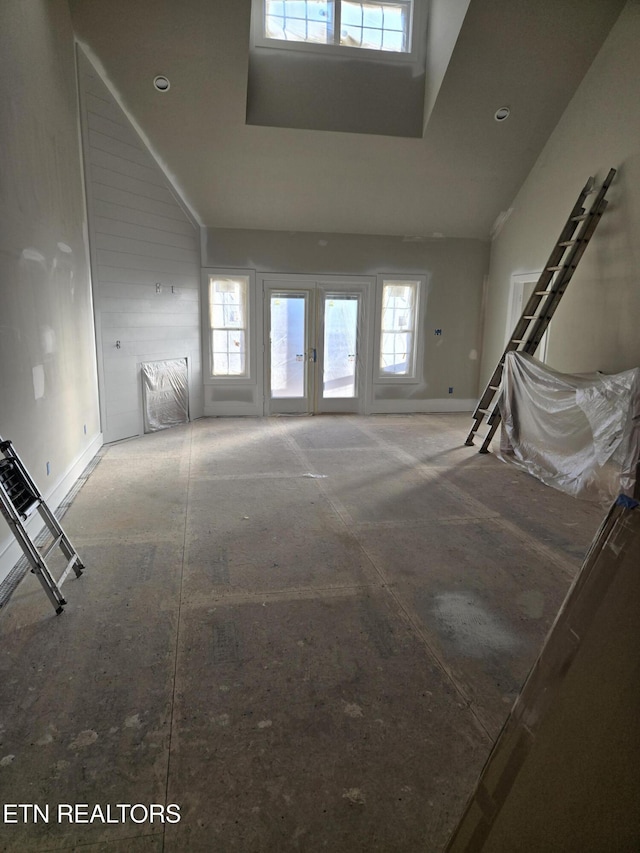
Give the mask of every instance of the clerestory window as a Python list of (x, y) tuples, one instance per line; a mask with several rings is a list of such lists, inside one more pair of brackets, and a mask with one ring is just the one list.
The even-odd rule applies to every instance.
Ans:
[(317, 45), (328, 45), (400, 53), (410, 53), (413, 9), (414, 0), (396, 0), (390, 3), (383, 0), (366, 0), (360, 3), (353, 0), (262, 0), (262, 31), (264, 40)]

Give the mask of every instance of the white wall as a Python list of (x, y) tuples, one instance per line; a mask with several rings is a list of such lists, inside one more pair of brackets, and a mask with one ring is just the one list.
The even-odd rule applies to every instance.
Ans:
[[(80, 150), (73, 35), (66, 0), (2, 0), (0, 7), (0, 137), (3, 149), (0, 167), (0, 435), (12, 440), (40, 489), (55, 508), (101, 444), (98, 409), (95, 350)], [(0, 578), (21, 555), (4, 522), (0, 520)]]
[(438, 410), (470, 409), (478, 391), (480, 317), (483, 281), (487, 270), (489, 244), (478, 240), (453, 239), (407, 242), (400, 237), (229, 229), (208, 229), (203, 246), (203, 266), (255, 270), (259, 273), (374, 276), (385, 273), (406, 275), (417, 274), (426, 276), (426, 293), (424, 365), (424, 382), (420, 385), (376, 386), (373, 410), (432, 411), (436, 400)]
[(425, 96), (423, 123), (425, 130), (433, 110), (468, 8), (471, 0), (430, 0), (427, 33)]
[(178, 197), (168, 179), (87, 57), (78, 49), (78, 63), (96, 321), (103, 433), (107, 442), (143, 433), (140, 363), (175, 358), (188, 358), (190, 409), (192, 418), (202, 415), (202, 385), (199, 300), (200, 277), (200, 230)]
[(418, 62), (364, 60), (360, 57), (332, 55), (324, 56), (317, 53), (261, 47), (250, 50), (247, 98), (247, 124), (351, 133), (363, 133), (420, 138), (422, 134), (425, 84), (424, 48)]
[(590, 174), (602, 180), (611, 166), (620, 169), (608, 194), (608, 207), (552, 322), (546, 363), (562, 372), (616, 372), (640, 365), (640, 334), (637, 327), (640, 314), (640, 67), (640, 4), (635, 0), (629, 1), (514, 201), (512, 214), (492, 245), (481, 378), (484, 385), (500, 357), (503, 347), (511, 275), (542, 270), (573, 204)]

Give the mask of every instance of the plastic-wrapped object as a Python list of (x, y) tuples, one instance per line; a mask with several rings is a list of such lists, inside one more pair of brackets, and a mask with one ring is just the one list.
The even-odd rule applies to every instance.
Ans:
[(520, 467), (547, 484), (574, 496), (608, 504), (620, 494), (634, 496), (640, 455), (640, 367), (614, 375), (594, 374), (563, 374), (553, 370), (530, 356), (519, 352), (509, 352), (505, 359), (499, 403), (502, 421), (499, 457)]
[(176, 359), (143, 363), (141, 367), (142, 371), (144, 409), (144, 425), (145, 433), (153, 432), (171, 427), (189, 421), (187, 359)]

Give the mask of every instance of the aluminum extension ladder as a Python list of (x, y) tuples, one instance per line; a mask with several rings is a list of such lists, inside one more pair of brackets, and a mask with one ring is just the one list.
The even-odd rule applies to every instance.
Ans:
[[(613, 167), (598, 190), (594, 188), (594, 177), (590, 178), (581, 192), (564, 226), (556, 244), (514, 330), (501, 358), (473, 413), (474, 423), (464, 444), (473, 445), (475, 435), (486, 415), (489, 429), (480, 449), (479, 453), (488, 453), (489, 445), (500, 423), (499, 396), (505, 357), (509, 351), (519, 351), (534, 355), (585, 250), (607, 205), (605, 195), (616, 173)], [(586, 197), (597, 192), (588, 212), (585, 208)]]
[[(72, 569), (78, 578), (84, 569), (83, 563), (56, 518), (49, 508), (12, 445), (11, 441), (0, 439), (0, 511), (6, 520), (20, 545), (24, 554), (43, 587), (56, 612), (61, 613), (66, 602), (61, 592), (61, 586)], [(52, 538), (42, 552), (37, 548), (25, 526), (25, 522), (34, 512), (38, 512), (42, 519)], [(68, 562), (57, 582), (46, 564), (46, 558), (58, 546)]]

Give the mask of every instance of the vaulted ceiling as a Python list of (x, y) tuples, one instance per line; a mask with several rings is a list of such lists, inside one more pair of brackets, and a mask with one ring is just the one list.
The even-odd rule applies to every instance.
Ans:
[[(471, 0), (463, 16), (464, 0), (431, 0), (431, 14), (445, 40), (447, 4), (459, 14), (448, 62), (434, 87), (434, 76), (427, 79), (426, 127), (422, 138), (250, 125), (246, 120), (251, 0), (69, 0), (75, 32), (203, 225), (214, 227), (400, 235), (488, 238), (495, 219), (510, 204), (588, 68), (624, 4), (624, 0)], [(157, 74), (165, 74), (172, 84), (168, 92), (158, 93), (151, 83)], [(495, 110), (505, 104), (512, 110), (507, 122), (495, 122)], [(340, 105), (340, 85), (330, 94)]]

